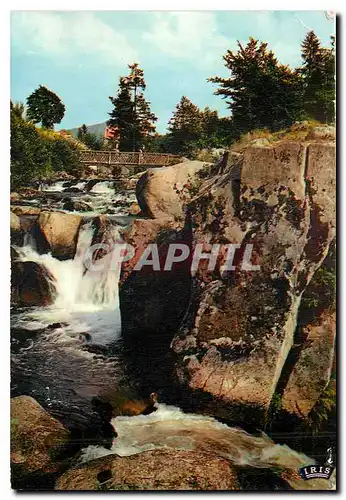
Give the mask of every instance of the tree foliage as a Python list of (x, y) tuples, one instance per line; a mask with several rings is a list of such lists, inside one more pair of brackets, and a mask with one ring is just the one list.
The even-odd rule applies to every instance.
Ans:
[(304, 110), (307, 116), (315, 119), (321, 122), (331, 122), (334, 120), (335, 108), (335, 58), (334, 39), (332, 38), (331, 48), (323, 48), (318, 38), (314, 32), (310, 31), (306, 36), (302, 44), (302, 54), (303, 64), (299, 71), (303, 79), (303, 94)]
[(34, 123), (41, 123), (43, 128), (52, 129), (54, 128), (54, 124), (60, 123), (65, 113), (65, 106), (57, 95), (46, 87), (41, 85), (27, 98), (27, 119), (32, 121)]
[(90, 132), (85, 124), (83, 124), (78, 130), (77, 135), (77, 139), (85, 144), (89, 149), (94, 150), (100, 150), (104, 149), (104, 141), (102, 137), (101, 136), (94, 133)]
[(169, 121), (168, 125), (169, 135), (170, 149), (172, 153), (179, 153), (188, 156), (199, 138), (201, 137), (202, 131), (202, 123), (200, 109), (185, 96), (183, 96), (177, 105), (172, 117)]
[(277, 130), (288, 126), (301, 117), (302, 106), (301, 101), (302, 83), (300, 75), (296, 70), (292, 71), (288, 66), (280, 64), (272, 51), (268, 51), (266, 43), (251, 38), (245, 47), (238, 41), (238, 52), (228, 50), (224, 58), (225, 65), (230, 72), (229, 78), (213, 77), (208, 80), (219, 85), (215, 93), (225, 98), (232, 113), (233, 123), (238, 135), (259, 128), (267, 128), (271, 130)]
[(169, 121), (168, 126), (169, 133), (167, 134), (166, 139), (163, 143), (165, 148), (168, 152), (180, 154), (193, 158), (198, 149), (206, 149), (222, 147), (231, 141), (232, 121), (226, 118), (220, 118), (217, 111), (207, 107), (201, 110), (184, 95), (177, 105), (172, 117)]
[(33, 123), (27, 122), (18, 114), (18, 109), (11, 103), (10, 123), (11, 129), (11, 188), (14, 189), (20, 186), (25, 185), (34, 180), (48, 176), (51, 172), (63, 170), (70, 173), (77, 173), (79, 166), (77, 152), (79, 147), (76, 141), (64, 137), (58, 133), (48, 130), (38, 128)]
[(144, 94), (146, 87), (146, 83), (144, 79), (144, 73), (137, 63), (128, 66), (130, 71), (129, 75), (125, 77), (120, 77), (118, 93), (116, 97), (109, 97), (113, 105), (113, 110), (109, 113), (110, 118), (106, 124), (116, 127), (119, 131), (120, 135), (119, 144), (119, 149), (123, 151), (137, 151), (145, 146), (155, 132), (155, 124), (157, 117), (150, 111), (150, 103), (145, 99)]

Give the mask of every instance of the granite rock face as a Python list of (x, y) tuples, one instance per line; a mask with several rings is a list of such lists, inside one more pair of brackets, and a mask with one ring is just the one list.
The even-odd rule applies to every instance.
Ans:
[[(192, 220), (193, 241), (203, 245), (203, 252), (210, 252), (215, 245), (237, 244), (233, 261), (234, 269), (225, 271), (227, 250), (219, 252), (215, 270), (209, 271), (205, 260), (196, 272), (197, 287), (194, 311), (173, 340), (171, 346), (177, 356), (176, 373), (179, 384), (195, 391), (201, 391), (224, 403), (258, 410), (264, 414), (268, 410), (286, 360), (293, 344), (301, 296), (328, 253), (329, 246), (335, 235), (335, 145), (331, 143), (304, 143), (284, 141), (267, 147), (253, 145), (245, 149), (241, 157), (235, 158), (225, 173), (210, 180), (188, 207)], [(248, 267), (249, 262), (258, 269)]]
[[(253, 143), (238, 152), (229, 151), (222, 161), (211, 167), (190, 200), (179, 206), (179, 215), (172, 216), (171, 205), (161, 204), (159, 211), (150, 213), (154, 220), (136, 221), (126, 238), (137, 250), (133, 259), (123, 264), (120, 303), (124, 330), (146, 337), (153, 351), (165, 334), (175, 358), (173, 372), (177, 386), (200, 396), (205, 395), (213, 408), (212, 415), (219, 415), (226, 407), (229, 418), (249, 419), (256, 423), (267, 414), (277, 388), (281, 383), (295, 340), (302, 297), (312, 279), (326, 258), (331, 244), (335, 237), (335, 142), (328, 137), (324, 140), (281, 141), (274, 143)], [(167, 256), (167, 245), (177, 241), (186, 243), (190, 250), (190, 258), (169, 272), (148, 270), (136, 271), (135, 266), (141, 252), (148, 243), (158, 243), (160, 263)], [(330, 374), (330, 363), (334, 350), (334, 328), (330, 323), (326, 331), (318, 330), (321, 338), (329, 338), (326, 357), (320, 367), (321, 379), (312, 399), (317, 399)], [(198, 249), (203, 255), (197, 268), (191, 268), (192, 257)], [(302, 356), (311, 340), (300, 345)], [(185, 214), (185, 221), (181, 222), (181, 209)], [(144, 189), (140, 179), (138, 190)], [(183, 169), (184, 164), (173, 167)]]
[(136, 186), (136, 194), (139, 205), (144, 215), (153, 218), (183, 218), (184, 214), (184, 208), (191, 199), (203, 180), (203, 171), (207, 170), (210, 164), (199, 161), (188, 161), (168, 167), (156, 168), (148, 169), (141, 177)]

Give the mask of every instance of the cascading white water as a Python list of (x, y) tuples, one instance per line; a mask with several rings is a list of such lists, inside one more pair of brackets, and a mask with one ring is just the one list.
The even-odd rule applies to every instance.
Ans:
[(64, 189), (63, 184), (64, 186), (65, 181), (59, 181), (49, 185), (45, 184), (43, 184), (40, 188), (41, 191), (55, 192), (59, 192), (63, 190)]
[[(46, 267), (53, 276), (57, 294), (54, 304), (49, 307), (39, 308), (20, 318), (22, 327), (28, 319), (31, 321), (36, 320), (48, 324), (53, 322), (66, 321), (70, 324), (70, 329), (77, 331), (93, 331), (98, 341), (104, 341), (109, 337), (120, 331), (120, 317), (118, 295), (118, 285), (120, 266), (111, 268), (111, 252), (97, 262), (97, 270), (85, 269), (85, 256), (91, 244), (93, 234), (93, 230), (89, 222), (80, 229), (76, 253), (74, 259), (62, 261), (55, 258), (50, 254), (39, 254), (33, 246), (33, 240), (28, 241), (26, 246), (18, 249), (21, 261), (33, 261)], [(114, 240), (119, 237), (118, 230), (114, 227), (112, 236)]]
[(102, 181), (97, 183), (92, 187), (91, 192), (94, 193), (101, 193), (113, 195), (114, 193), (114, 189), (111, 182), (109, 181)]
[[(112, 420), (112, 425), (118, 434), (110, 450), (92, 445), (82, 451), (81, 461), (84, 462), (110, 454), (116, 454), (122, 456), (128, 456), (150, 450), (162, 448), (170, 448), (182, 450), (196, 450), (217, 455), (226, 458), (236, 465), (259, 468), (280, 467), (297, 471), (301, 467), (314, 464), (314, 460), (301, 453), (296, 452), (286, 445), (275, 444), (267, 435), (255, 436), (251, 435), (239, 428), (233, 428), (219, 422), (213, 418), (201, 415), (185, 413), (177, 407), (158, 404), (155, 412), (148, 415), (141, 415), (129, 417), (119, 416)], [(293, 478), (289, 480), (292, 487), (298, 489), (328, 489), (328, 483), (324, 480), (318, 480), (303, 481)]]
[(72, 186), (81, 190), (85, 190), (84, 189), (87, 181), (81, 181), (79, 182), (74, 185)]

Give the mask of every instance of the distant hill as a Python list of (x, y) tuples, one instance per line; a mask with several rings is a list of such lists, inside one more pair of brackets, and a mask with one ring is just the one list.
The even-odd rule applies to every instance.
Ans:
[[(91, 133), (93, 133), (99, 136), (103, 136), (106, 126), (106, 122), (101, 122), (103, 123), (100, 123), (92, 125), (87, 125), (88, 131)], [(78, 130), (82, 124), (80, 126), (69, 130), (76, 138), (78, 131)]]

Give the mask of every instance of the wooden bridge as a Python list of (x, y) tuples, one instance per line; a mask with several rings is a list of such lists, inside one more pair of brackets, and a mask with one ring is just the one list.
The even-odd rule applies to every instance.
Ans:
[(85, 165), (89, 165), (127, 166), (131, 165), (135, 166), (152, 167), (157, 167), (168, 166), (179, 163), (182, 159), (180, 156), (176, 155), (160, 153), (132, 152), (108, 151), (98, 151), (84, 150), (79, 152), (79, 161)]

